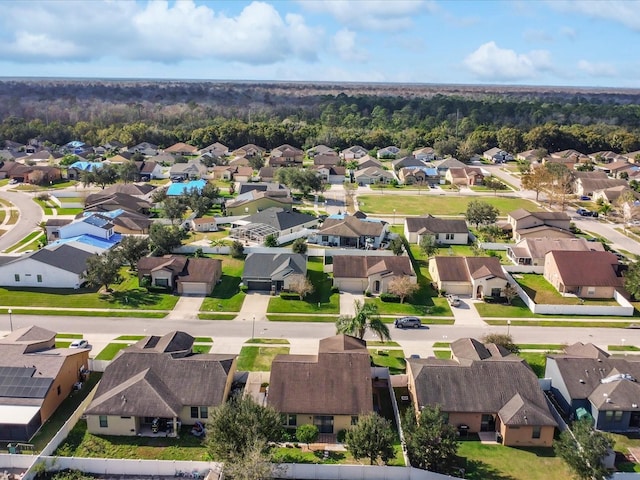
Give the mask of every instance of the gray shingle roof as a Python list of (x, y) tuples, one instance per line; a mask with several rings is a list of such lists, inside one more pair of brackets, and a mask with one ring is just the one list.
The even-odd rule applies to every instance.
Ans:
[(407, 217), (405, 221), (409, 232), (417, 232), (424, 229), (428, 232), (435, 234), (440, 233), (468, 233), (468, 228), (465, 220), (457, 219), (449, 219), (437, 218), (430, 215), (417, 217)]
[(243, 219), (244, 222), (265, 224), (275, 228), (280, 231), (282, 231), (296, 227), (317, 219), (312, 215), (306, 214), (277, 207), (271, 207)]
[(43, 248), (30, 255), (29, 258), (54, 267), (77, 274), (83, 273), (86, 269), (86, 260), (94, 254), (68, 245), (64, 244), (52, 250)]
[(306, 274), (306, 263), (307, 259), (305, 255), (289, 253), (250, 253), (246, 258), (242, 278), (250, 280), (254, 279), (277, 280), (293, 274)]

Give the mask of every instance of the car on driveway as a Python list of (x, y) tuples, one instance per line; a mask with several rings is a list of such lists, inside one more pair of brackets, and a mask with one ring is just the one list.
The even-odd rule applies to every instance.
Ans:
[(580, 200), (583, 201), (590, 201), (591, 199), (591, 197), (584, 195), (580, 197)]
[(460, 299), (457, 295), (449, 294), (446, 296), (448, 303), (452, 306), (457, 307), (461, 304)]
[(402, 328), (400, 329), (409, 328), (421, 328), (421, 322), (419, 318), (410, 316), (408, 317), (402, 317), (395, 320), (394, 324), (396, 328)]
[(70, 344), (69, 348), (79, 348), (77, 349), (84, 348), (89, 348), (89, 345), (87, 340), (83, 339), (77, 339), (79, 340), (75, 340)]

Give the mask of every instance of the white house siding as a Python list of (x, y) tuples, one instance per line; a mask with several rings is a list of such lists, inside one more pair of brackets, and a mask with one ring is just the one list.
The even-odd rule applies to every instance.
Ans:
[(95, 236), (99, 238), (109, 238), (113, 232), (84, 222), (78, 221), (79, 222), (74, 222), (59, 228), (59, 232), (60, 238), (68, 238), (87, 234)]
[[(468, 242), (469, 233), (456, 233), (454, 234), (440, 233), (436, 235), (436, 242), (441, 245), (466, 245)], [(418, 235), (417, 238), (418, 244), (422, 239), (422, 235)], [(446, 238), (449, 236), (451, 238)]]
[[(11, 287), (31, 287), (54, 288), (78, 288), (82, 282), (79, 275), (27, 258), (23, 260), (0, 266), (0, 285)], [(38, 281), (38, 275), (41, 275), (41, 282)], [(15, 281), (18, 274), (19, 281)]]

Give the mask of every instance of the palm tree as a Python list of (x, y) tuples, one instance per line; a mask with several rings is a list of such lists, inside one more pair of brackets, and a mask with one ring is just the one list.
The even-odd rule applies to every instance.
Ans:
[(336, 327), (337, 333), (352, 335), (357, 337), (362, 340), (367, 330), (371, 330), (383, 341), (391, 339), (388, 327), (384, 324), (379, 315), (377, 306), (372, 303), (363, 303), (357, 300), (354, 302), (355, 310), (355, 316), (345, 316), (341, 315), (336, 322)]
[(605, 218), (611, 212), (612, 208), (611, 204), (607, 203), (603, 203), (600, 207), (599, 209), (599, 213), (601, 213)]

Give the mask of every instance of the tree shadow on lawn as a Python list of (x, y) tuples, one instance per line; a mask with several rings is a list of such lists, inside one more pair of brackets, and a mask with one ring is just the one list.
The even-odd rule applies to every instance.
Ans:
[[(463, 478), (474, 480), (516, 480), (515, 478), (498, 470), (491, 466), (479, 460), (470, 460), (459, 457), (459, 464), (464, 471)], [(463, 472), (452, 472), (457, 475)]]
[(241, 282), (241, 278), (239, 277), (223, 274), (219, 283), (215, 287), (213, 291), (209, 296), (214, 298), (225, 299), (229, 299), (235, 295), (240, 291), (239, 286)]
[(124, 306), (128, 308), (137, 308), (147, 306), (156, 305), (161, 302), (162, 298), (160, 292), (152, 291), (140, 288), (141, 289), (135, 289), (123, 291), (114, 291), (110, 293), (103, 293), (99, 294), (99, 299), (111, 304), (116, 304)]

